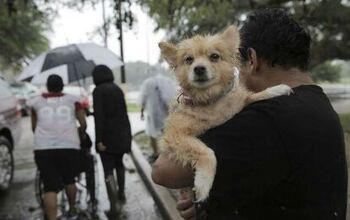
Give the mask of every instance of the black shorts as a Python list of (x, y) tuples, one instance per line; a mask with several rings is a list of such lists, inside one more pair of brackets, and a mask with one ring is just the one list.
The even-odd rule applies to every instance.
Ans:
[(75, 177), (77, 177), (79, 173), (79, 169), (80, 165), (79, 160), (79, 150), (69, 149), (55, 149), (51, 150), (40, 150), (34, 151), (35, 157), (35, 161), (40, 173), (40, 176), (43, 182), (45, 192), (59, 192), (64, 186), (75, 183)]
[(124, 167), (123, 162), (123, 157), (124, 153), (118, 154), (114, 154), (106, 152), (99, 152), (101, 159), (104, 171), (104, 173), (105, 177), (106, 177), (113, 174), (113, 170), (116, 168), (120, 168)]

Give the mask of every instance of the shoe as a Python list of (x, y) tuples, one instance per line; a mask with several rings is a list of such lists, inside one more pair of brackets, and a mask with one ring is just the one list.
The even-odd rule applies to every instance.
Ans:
[(105, 214), (109, 220), (111, 220), (118, 219), (119, 215), (120, 214), (116, 212), (111, 210), (108, 210), (104, 211)]
[(79, 216), (79, 214), (76, 208), (72, 208), (74, 209), (70, 209), (67, 214), (67, 220), (77, 220)]
[(149, 156), (149, 162), (152, 164), (158, 159), (159, 155), (153, 155)]
[(115, 179), (113, 175), (109, 175), (105, 180), (107, 190), (107, 194), (109, 199), (110, 205), (110, 210), (105, 212), (108, 218), (109, 217), (114, 217), (118, 215), (120, 209), (117, 202), (117, 190), (116, 183)]
[(120, 167), (116, 169), (117, 176), (118, 188), (118, 192), (117, 197), (118, 195), (118, 200), (123, 203), (127, 202), (126, 201), (125, 190), (125, 169), (124, 167)]
[(93, 201), (90, 200), (88, 203), (88, 209), (91, 214), (92, 212), (92, 215), (96, 215), (98, 207), (98, 203), (97, 200)]
[(122, 202), (123, 203), (127, 202), (126, 201), (126, 197), (124, 191), (122, 192), (123, 191), (119, 191), (118, 194), (118, 200)]

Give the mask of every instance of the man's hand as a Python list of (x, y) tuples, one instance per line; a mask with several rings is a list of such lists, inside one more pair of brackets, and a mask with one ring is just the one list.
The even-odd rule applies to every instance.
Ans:
[(191, 199), (187, 198), (180, 198), (177, 203), (177, 208), (180, 214), (180, 215), (183, 219), (190, 220), (195, 220), (196, 218), (195, 219), (196, 214), (195, 207)]
[(99, 142), (97, 145), (97, 149), (101, 152), (105, 151), (107, 148), (102, 142)]
[[(180, 198), (177, 203), (177, 208), (179, 212), (181, 217), (186, 220), (196, 220), (200, 219), (202, 220), (206, 219), (206, 214), (204, 210), (199, 210), (198, 209), (199, 213), (196, 213), (196, 210), (195, 205), (190, 197), (186, 191), (182, 191), (181, 189), (180, 194)], [(199, 215), (198, 217), (196, 216)]]
[(141, 118), (140, 116), (141, 120), (144, 120), (144, 106), (143, 108), (142, 106), (141, 110), (140, 114), (141, 112)]

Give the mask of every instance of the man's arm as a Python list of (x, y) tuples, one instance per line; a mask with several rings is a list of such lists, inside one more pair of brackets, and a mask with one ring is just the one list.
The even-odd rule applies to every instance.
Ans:
[(160, 185), (162, 185), (168, 188), (182, 188), (189, 187), (193, 185), (193, 173), (192, 169), (188, 166), (185, 166), (185, 167), (180, 164), (175, 162), (162, 153), (158, 158), (153, 165), (152, 170), (152, 178), (154, 182)]
[(31, 119), (32, 131), (34, 134), (37, 124), (37, 115), (34, 109), (32, 107), (31, 112)]
[(146, 108), (142, 105), (140, 112), (141, 116), (140, 114), (141, 120), (144, 120), (144, 108)]
[(144, 120), (144, 113), (146, 105), (146, 99), (145, 94), (143, 94), (141, 100), (141, 112), (140, 110), (141, 116), (141, 120)]
[(86, 121), (85, 110), (82, 108), (78, 108), (76, 112), (76, 116), (80, 126), (79, 129), (82, 135), (86, 130), (87, 126)]
[(141, 120), (144, 120), (144, 113), (146, 105), (147, 97), (148, 94), (147, 87), (149, 87), (149, 80), (146, 80), (142, 85), (140, 90), (140, 94), (141, 94), (140, 98), (141, 112), (140, 110), (141, 116)]

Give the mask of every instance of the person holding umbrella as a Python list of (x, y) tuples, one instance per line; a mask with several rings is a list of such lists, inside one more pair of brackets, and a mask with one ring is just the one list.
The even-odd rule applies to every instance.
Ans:
[[(122, 159), (124, 154), (131, 151), (131, 129), (129, 119), (127, 113), (127, 109), (123, 92), (114, 82), (114, 78), (111, 69), (104, 65), (99, 65), (94, 68), (92, 75), (94, 83), (96, 87), (93, 92), (93, 105), (95, 122), (96, 144), (96, 150), (100, 155), (104, 171), (105, 180), (108, 196), (110, 203), (110, 209), (106, 214), (111, 217), (118, 215), (118, 208), (117, 203), (118, 199), (124, 203), (126, 199), (124, 190), (125, 188), (125, 171)], [(116, 182), (113, 172), (116, 169), (118, 186), (118, 190), (117, 191)]]

